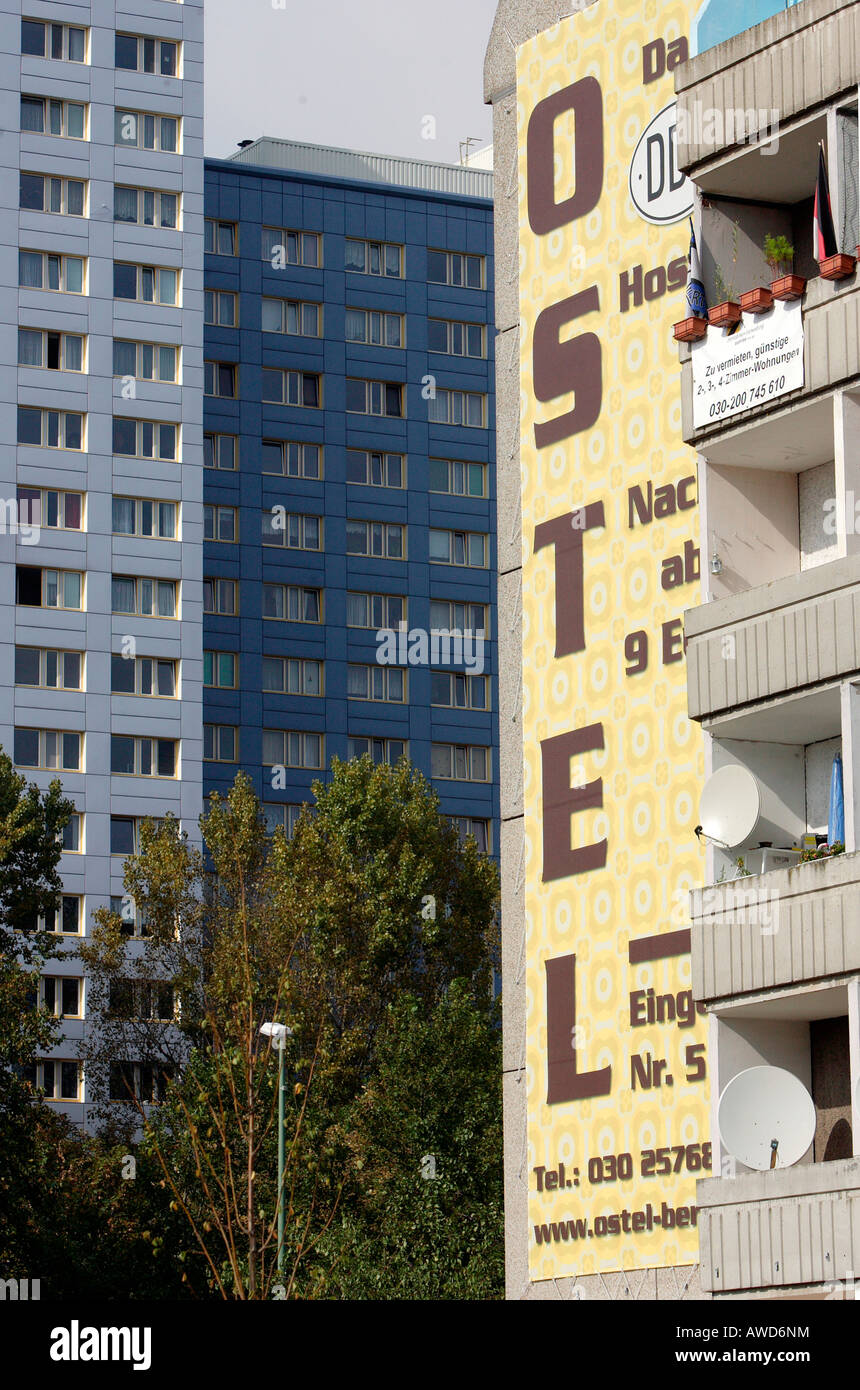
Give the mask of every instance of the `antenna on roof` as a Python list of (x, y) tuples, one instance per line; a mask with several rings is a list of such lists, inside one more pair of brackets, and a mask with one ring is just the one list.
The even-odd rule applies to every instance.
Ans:
[(459, 146), (460, 164), (466, 166), (468, 161), (471, 144), (481, 144), (481, 137), (467, 137), (466, 139), (459, 142)]

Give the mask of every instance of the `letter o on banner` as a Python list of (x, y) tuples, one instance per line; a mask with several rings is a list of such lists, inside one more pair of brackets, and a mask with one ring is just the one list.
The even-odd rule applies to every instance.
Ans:
[[(597, 79), (590, 75), (536, 104), (529, 120), (527, 135), (527, 198), (529, 226), (536, 235), (546, 234), (585, 216), (597, 206), (602, 193), (604, 164), (602, 92)], [(566, 111), (573, 111), (575, 120), (574, 159), (574, 194), (560, 202), (555, 199), (555, 151), (554, 128), (556, 119)]]

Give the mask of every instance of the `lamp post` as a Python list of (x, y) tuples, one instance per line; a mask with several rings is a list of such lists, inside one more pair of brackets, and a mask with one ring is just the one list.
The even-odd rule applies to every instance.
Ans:
[(275, 1022), (264, 1022), (259, 1030), (262, 1035), (270, 1037), (279, 1054), (278, 1087), (278, 1211), (277, 1234), (277, 1269), (279, 1277), (283, 1270), (284, 1227), (285, 1223), (284, 1202), (284, 1176), (285, 1154), (284, 1127), (284, 1055), (287, 1036), (292, 1036), (292, 1030), (284, 1024)]

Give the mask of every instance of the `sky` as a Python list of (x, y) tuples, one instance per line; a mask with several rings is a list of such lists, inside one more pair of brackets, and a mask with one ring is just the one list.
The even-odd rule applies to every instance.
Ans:
[(497, 0), (308, 0), (205, 0), (205, 154), (222, 159), (233, 153), (239, 141), (268, 135), (306, 142), (453, 163), (459, 162), (459, 142), (470, 136), (480, 137), (473, 149), (491, 143), (491, 110), (482, 99), (483, 60)]

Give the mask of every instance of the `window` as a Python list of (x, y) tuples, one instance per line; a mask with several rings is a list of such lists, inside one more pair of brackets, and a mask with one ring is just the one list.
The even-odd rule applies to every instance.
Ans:
[(172, 461), (177, 461), (178, 426), (172, 423), (142, 420), (113, 416), (113, 451), (116, 455)]
[(178, 381), (179, 349), (171, 345), (113, 339), (113, 372), (114, 376), (161, 382), (174, 383)]
[(311, 659), (264, 657), (262, 663), (262, 692), (282, 693), (296, 695), (319, 696), (323, 694), (323, 661)]
[(111, 773), (116, 775), (173, 778), (177, 775), (177, 762), (178, 742), (171, 739), (150, 738), (111, 734)]
[(83, 530), (83, 494), (18, 486), (17, 491), (18, 514), (19, 522), (54, 529)]
[(221, 434), (205, 433), (203, 438), (204, 448), (204, 467), (228, 471), (236, 469), (238, 454), (238, 440), (236, 436)]
[(271, 262), (273, 268), (282, 268), (287, 264), (317, 267), (321, 262), (321, 239), (319, 234), (265, 226), (262, 229), (262, 259)]
[(67, 895), (63, 894), (60, 905), (45, 917), (40, 916), (38, 920), (39, 929), (60, 935), (78, 935), (82, 933), (84, 917), (83, 908), (83, 899), (78, 895)]
[(147, 1063), (127, 1061), (119, 1061), (110, 1063), (109, 1084), (109, 1094), (112, 1101), (134, 1103), (135, 1098), (140, 1104), (157, 1104), (165, 1101), (173, 1070), (168, 1066), (157, 1066)]
[(19, 287), (41, 289), (73, 294), (85, 294), (85, 258), (35, 251), (19, 250)]
[(434, 395), (428, 400), (428, 419), (432, 422), (479, 428), (483, 428), (485, 424), (485, 396), (479, 393), (437, 388)]
[(348, 699), (395, 703), (402, 703), (406, 701), (406, 673), (402, 668), (389, 666), (354, 664), (349, 664), (347, 668), (347, 695)]
[(177, 691), (177, 663), (171, 659), (148, 657), (127, 657), (120, 653), (111, 653), (111, 693), (129, 694), (153, 697), (175, 698)]
[(356, 239), (347, 239), (345, 243), (345, 267), (347, 271), (398, 278), (403, 278), (403, 247), (395, 244)]
[(17, 442), (22, 445), (79, 451), (83, 449), (83, 428), (84, 416), (80, 413), (19, 406), (17, 412)]
[(405, 346), (405, 319), (402, 314), (353, 308), (347, 308), (345, 318), (345, 337), (347, 341), (399, 348)]
[(483, 464), (434, 458), (429, 458), (429, 491), (432, 492), (479, 498), (484, 498), (487, 494), (487, 466)]
[(19, 565), (16, 568), (16, 602), (21, 606), (44, 607), (83, 610), (84, 575), (80, 572), (49, 569)]
[(262, 301), (262, 331), (267, 332), (314, 337), (322, 337), (322, 306), (317, 303), (264, 297)]
[(482, 675), (468, 675), (455, 672), (431, 671), (431, 704), (435, 706), (477, 710), (489, 710), (489, 677)]
[(347, 741), (347, 757), (351, 759), (360, 757), (367, 754), (371, 757), (374, 764), (384, 764), (395, 765), (401, 757), (408, 755), (408, 743), (405, 741), (387, 738), (357, 737), (349, 737)]
[(115, 145), (176, 153), (179, 149), (179, 118), (153, 113), (115, 109), (114, 115), (115, 137)]
[(204, 724), (204, 748), (203, 757), (205, 761), (236, 762), (238, 757), (238, 728), (231, 726), (208, 724)]
[(321, 378), (320, 374), (289, 370), (263, 369), (262, 398), (264, 402), (319, 408), (321, 403)]
[(36, 56), (49, 59), (81, 63), (86, 63), (86, 42), (87, 32), (86, 28), (60, 23), (52, 23), (29, 19), (21, 19), (21, 51), (23, 55)]
[(169, 77), (178, 77), (178, 62), (179, 46), (177, 42), (116, 32), (115, 37), (115, 68)]
[(238, 585), (236, 580), (228, 579), (209, 578), (204, 580), (204, 613), (225, 616), (234, 616), (237, 612), (237, 591)]
[(204, 364), (204, 392), (205, 396), (236, 399), (237, 395), (238, 367), (236, 363), (229, 363), (206, 360)]
[(457, 745), (445, 743), (432, 743), (431, 748), (431, 777), (441, 779), (486, 782), (490, 780), (491, 750), (487, 747), (471, 745)]
[(485, 358), (484, 333), (484, 325), (477, 323), (444, 320), (431, 318), (428, 323), (428, 350), (445, 354), (481, 358)]
[(282, 506), (276, 506), (261, 513), (261, 526), (262, 544), (266, 546), (319, 551), (323, 549), (323, 522), (322, 517), (295, 513), (286, 513)]
[(272, 836), (279, 827), (284, 830), (287, 839), (291, 839), (303, 808), (304, 803), (263, 803), (263, 812), (268, 834)]
[(204, 222), (204, 249), (206, 253), (233, 256), (238, 255), (238, 228), (236, 223), (208, 218)]
[(225, 689), (235, 689), (238, 685), (238, 659), (235, 653), (208, 650), (204, 650), (204, 669), (203, 682), (204, 686)]
[(80, 977), (47, 975), (41, 977), (39, 984), (40, 1006), (55, 1017), (62, 1018), (79, 1018), (83, 1016), (83, 979)]
[(174, 269), (134, 264), (114, 261), (114, 280), (113, 291), (115, 298), (166, 305), (174, 305), (178, 304), (179, 278), (179, 271)]
[(80, 812), (73, 812), (69, 820), (61, 833), (60, 840), (63, 853), (81, 853), (83, 849), (84, 838), (83, 834), (84, 814)]
[(323, 767), (324, 738), (321, 734), (264, 729), (262, 733), (262, 759), (264, 766), (277, 766), (307, 769), (319, 769)]
[(356, 592), (347, 592), (346, 626), (374, 630), (395, 630), (407, 621), (407, 599), (403, 596)]
[(404, 525), (389, 523), (347, 520), (346, 554), (402, 559), (406, 558), (405, 551), (406, 529)]
[(114, 185), (114, 222), (174, 229), (178, 227), (179, 202), (181, 196), (177, 193), (124, 185)]
[(429, 534), (429, 558), (432, 563), (443, 563), (471, 567), (486, 568), (488, 564), (488, 538), (487, 534), (444, 530), (431, 528)]
[(177, 617), (177, 582), (172, 580), (112, 575), (112, 612), (171, 618)]
[(322, 589), (272, 583), (263, 583), (263, 618), (318, 624), (322, 622)]
[(462, 817), (452, 817), (452, 822), (459, 833), (462, 843), (470, 836), (474, 839), (479, 850), (488, 854), (491, 850), (490, 821), (487, 819)]
[(484, 256), (436, 250), (430, 249), (428, 253), (428, 282), (474, 289), (482, 289), (484, 285)]
[(43, 1091), (45, 1100), (68, 1101), (77, 1101), (81, 1100), (82, 1078), (82, 1067), (80, 1061), (74, 1060), (55, 1059), (32, 1063), (22, 1068), (23, 1079), (29, 1082), (35, 1089)]
[(459, 634), (470, 632), (485, 638), (489, 637), (489, 609), (485, 604), (431, 599), (430, 606), (430, 626), (433, 631), (446, 631)]
[(403, 384), (347, 378), (346, 383), (346, 412), (398, 418), (403, 417)]
[(82, 770), (83, 737), (82, 733), (17, 727), (14, 730), (14, 763), (21, 767), (74, 771)]
[(223, 542), (238, 542), (238, 509), (234, 507), (208, 504), (204, 504), (204, 539)]
[(114, 496), (112, 500), (112, 530), (114, 534), (165, 539), (177, 539), (177, 503), (119, 496)]
[(42, 649), (15, 645), (15, 684), (20, 685), (56, 689), (79, 690), (83, 688), (83, 653), (79, 651), (67, 651), (51, 649)]
[(126, 856), (138, 853), (140, 845), (140, 831), (144, 821), (148, 820), (156, 832), (163, 823), (159, 818), (150, 817), (116, 816), (112, 815), (110, 819), (110, 853)]
[(231, 327), (238, 326), (238, 296), (235, 292), (212, 290), (206, 290), (204, 294), (204, 322), (209, 325)]
[(172, 986), (165, 981), (130, 979), (115, 979), (110, 982), (109, 1011), (113, 1016), (130, 1020), (150, 1020), (169, 1021), (175, 1017), (175, 998)]
[(263, 439), (261, 449), (261, 471), (266, 474), (309, 479), (320, 479), (322, 475), (322, 448), (317, 444)]
[(85, 337), (81, 335), (34, 329), (18, 328), (18, 365), (81, 373), (84, 369), (84, 351)]
[(83, 103), (21, 94), (20, 102), (20, 127), (22, 131), (41, 133), (66, 138), (82, 140), (86, 139), (86, 126), (87, 106)]
[(401, 454), (359, 450), (346, 450), (346, 482), (376, 486), (402, 488), (406, 486), (405, 477), (405, 458)]
[(21, 171), (19, 175), (19, 208), (57, 214), (82, 217), (86, 215), (86, 181)]
[(123, 935), (135, 938), (143, 938), (149, 935), (145, 915), (137, 906), (134, 900), (129, 894), (121, 896), (113, 894), (110, 898), (110, 912), (121, 918), (121, 930)]

